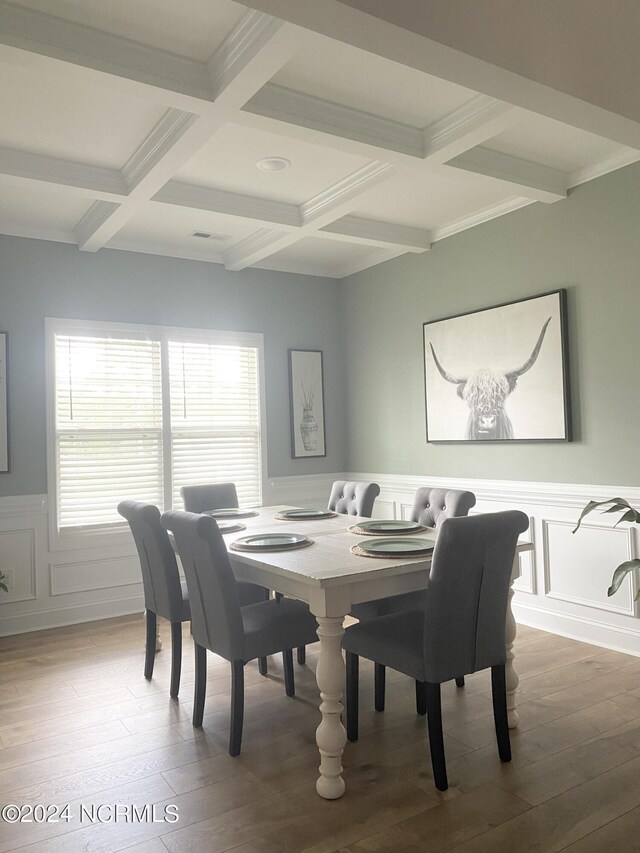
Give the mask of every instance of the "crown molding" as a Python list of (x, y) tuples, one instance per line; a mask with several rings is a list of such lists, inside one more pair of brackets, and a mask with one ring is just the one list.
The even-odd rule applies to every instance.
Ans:
[(463, 217), (434, 230), (432, 236), (433, 242), (446, 238), (514, 211), (533, 203), (531, 198), (516, 197), (482, 209), (468, 216)]
[(192, 113), (173, 108), (169, 108), (164, 114), (152, 130), (122, 168), (122, 176), (129, 190), (134, 189), (167, 154), (175, 146), (177, 142), (192, 125), (197, 117)]

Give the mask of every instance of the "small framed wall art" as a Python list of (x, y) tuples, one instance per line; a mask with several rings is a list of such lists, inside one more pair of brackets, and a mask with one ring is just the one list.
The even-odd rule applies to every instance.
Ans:
[(424, 323), (424, 358), (427, 442), (507, 441), (569, 441), (571, 437), (567, 343), (566, 290), (552, 292), (474, 312)]
[(290, 413), (291, 425), (291, 458), (320, 457), (326, 456), (324, 407), (323, 370), (322, 351), (289, 349), (289, 364)]

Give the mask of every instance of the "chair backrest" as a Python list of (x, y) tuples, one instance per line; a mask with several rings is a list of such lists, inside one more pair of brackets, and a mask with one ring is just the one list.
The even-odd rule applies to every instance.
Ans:
[(516, 510), (466, 517), (445, 519), (440, 527), (433, 556), (426, 595), (425, 628), (425, 680), (440, 683), (492, 666), (505, 663), (505, 627), (509, 587), (518, 535), (529, 527), (529, 518), (523, 513)]
[(476, 501), (475, 495), (469, 491), (423, 487), (418, 489), (415, 496), (410, 519), (428, 527), (439, 527), (444, 518), (466, 516), (471, 508), (475, 505)]
[(244, 634), (236, 583), (222, 536), (214, 519), (210, 516), (178, 511), (168, 511), (162, 515), (162, 524), (173, 534), (183, 567), (191, 604), (191, 631), (196, 643), (207, 648), (229, 660), (238, 660), (243, 658)]
[(231, 508), (239, 506), (236, 488), (235, 484), (231, 482), (221, 483), (183, 486), (180, 491), (183, 499), (185, 511), (199, 513), (222, 508)]
[(143, 582), (145, 607), (172, 622), (180, 622), (183, 617), (183, 597), (176, 557), (165, 528), (162, 524), (159, 510), (155, 505), (126, 499), (118, 504), (117, 510), (128, 522), (131, 529), (140, 560)]
[(335, 481), (332, 487), (328, 504), (328, 509), (339, 513), (371, 518), (374, 503), (381, 490), (378, 483), (340, 481)]

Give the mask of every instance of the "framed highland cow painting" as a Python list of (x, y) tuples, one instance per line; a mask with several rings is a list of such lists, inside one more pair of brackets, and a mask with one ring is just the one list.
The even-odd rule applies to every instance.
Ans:
[(571, 441), (566, 320), (566, 290), (552, 292), (474, 312), (424, 323), (424, 358), (427, 442)]

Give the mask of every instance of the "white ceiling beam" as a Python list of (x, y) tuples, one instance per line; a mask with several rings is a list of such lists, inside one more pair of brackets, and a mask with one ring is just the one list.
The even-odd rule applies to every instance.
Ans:
[(431, 236), (429, 232), (421, 229), (347, 215), (336, 221), (325, 226), (314, 235), (320, 237), (326, 234), (330, 238), (357, 244), (389, 249), (398, 249), (402, 252), (423, 253), (431, 248)]
[(214, 93), (206, 63), (189, 59), (44, 13), (0, 1), (0, 60), (15, 63), (47, 73), (60, 73), (77, 84), (95, 83), (112, 88), (122, 93), (164, 105), (172, 104), (188, 110), (198, 110), (200, 104), (213, 99)]
[[(419, 160), (424, 156), (422, 132), (419, 128), (413, 127), (272, 83), (268, 83), (244, 104), (240, 118), (250, 126), (275, 127), (276, 131), (318, 144), (318, 132), (325, 137), (324, 141), (345, 152), (402, 165), (411, 160)], [(258, 116), (266, 121), (258, 122)], [(252, 114), (253, 120), (245, 115)]]
[(207, 187), (192, 185), (174, 180), (169, 182), (153, 196), (152, 201), (160, 203), (221, 214), (259, 223), (266, 223), (276, 226), (287, 226), (294, 229), (302, 226), (302, 216), (298, 205), (230, 192)]
[(422, 131), (425, 160), (436, 164), (442, 164), (465, 151), (486, 141), (518, 123), (523, 115), (523, 111), (505, 103), (483, 95), (478, 95), (448, 115), (428, 126)]
[[(297, 205), (182, 183), (177, 181), (171, 181), (154, 196), (152, 201), (197, 210), (202, 210), (274, 227), (279, 230), (299, 233), (304, 224), (302, 208)], [(350, 216), (346, 216), (313, 232), (315, 236), (363, 245), (388, 248), (393, 247), (403, 247), (403, 251), (422, 252), (430, 248), (430, 234), (424, 230)], [(309, 228), (304, 233), (308, 235)]]
[(303, 44), (294, 37), (293, 28), (258, 12), (249, 11), (210, 59), (207, 70), (216, 93), (215, 98), (200, 115), (176, 108), (169, 108), (121, 171), (130, 193), (120, 206), (94, 205), (77, 225), (75, 232), (78, 236), (79, 248), (84, 251), (96, 251), (107, 244), (130, 219), (180, 170), (243, 105), (247, 98), (261, 87)]
[(73, 190), (74, 194), (101, 200), (119, 200), (127, 195), (127, 185), (121, 173), (117, 170), (74, 162), (30, 152), (7, 148), (0, 148), (0, 179), (2, 183), (16, 185), (42, 183), (64, 187)]
[(424, 129), (410, 126), (271, 83), (268, 83), (243, 106), (236, 120), (244, 125), (287, 135), (300, 140), (318, 144), (318, 133), (323, 135), (323, 143), (343, 152), (381, 160), (397, 165), (412, 168), (428, 162), (438, 165), (467, 149), (486, 141), (519, 121), (524, 113), (510, 105), (485, 96), (477, 96), (450, 114)]
[(520, 195), (537, 201), (552, 203), (566, 197), (569, 180), (568, 174), (556, 169), (481, 146), (477, 146), (446, 162), (448, 166), (482, 175), (508, 183), (513, 188), (517, 188)]
[(363, 194), (385, 180), (396, 170), (387, 163), (372, 162), (328, 188), (300, 206), (301, 226), (294, 231), (276, 230), (263, 228), (229, 248), (224, 254), (225, 268), (232, 270), (239, 270), (256, 263), (306, 237), (315, 236), (321, 228), (348, 214), (358, 203)]
[(277, 0), (249, 0), (251, 6), (306, 29), (483, 94), (617, 142), (623, 145), (640, 149), (640, 122), (602, 108), (581, 99), (468, 54), (437, 41), (349, 7), (337, 0)]

